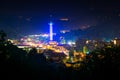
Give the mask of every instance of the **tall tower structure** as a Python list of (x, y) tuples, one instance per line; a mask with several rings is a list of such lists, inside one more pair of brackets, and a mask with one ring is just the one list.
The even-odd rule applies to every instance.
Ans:
[(49, 29), (50, 41), (54, 40), (53, 39), (53, 26), (52, 19), (52, 15), (50, 15), (50, 24), (49, 22), (50, 31)]

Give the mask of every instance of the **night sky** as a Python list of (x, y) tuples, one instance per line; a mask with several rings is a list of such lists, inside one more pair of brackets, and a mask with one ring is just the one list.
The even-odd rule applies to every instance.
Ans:
[[(80, 29), (78, 28), (84, 29), (89, 28), (93, 26), (100, 25), (103, 23), (113, 19), (115, 21), (117, 21), (120, 16), (120, 0), (0, 0), (0, 29), (1, 29), (5, 30), (8, 34), (22, 36), (22, 35), (33, 34), (44, 32), (49, 32), (49, 25), (48, 25), (50, 18), (49, 16), (52, 15), (52, 19), (54, 24), (54, 32), (65, 29)], [(62, 20), (60, 19), (65, 18), (69, 20)]]

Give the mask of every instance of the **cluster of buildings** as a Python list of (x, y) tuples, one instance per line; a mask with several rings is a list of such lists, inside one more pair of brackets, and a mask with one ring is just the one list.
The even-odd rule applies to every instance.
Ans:
[[(115, 39), (108, 42), (107, 41), (97, 40), (91, 40), (79, 39), (74, 42), (70, 41), (72, 42), (68, 42), (69, 47), (65, 47), (64, 44), (66, 44), (63, 38), (62, 40), (59, 44), (58, 42), (53, 40), (53, 25), (52, 20), (49, 24), (50, 30), (49, 29), (49, 34), (43, 34), (35, 35), (31, 35), (25, 36), (18, 41), (19, 40), (10, 40), (9, 38), (9, 42), (10, 41), (14, 44), (18, 46), (19, 48), (23, 48), (25, 50), (29, 51), (34, 47), (36, 47), (38, 53), (42, 53), (45, 50), (50, 50), (54, 51), (54, 52), (59, 54), (64, 53), (67, 57), (66, 56), (66, 61), (69, 60), (72, 62), (81, 61), (83, 60), (86, 54), (90, 54), (88, 53), (95, 49), (104, 47), (105, 46), (115, 45), (118, 46), (120, 45), (120, 39)], [(60, 32), (64, 33), (69, 32), (69, 30), (66, 31), (65, 32), (64, 30)]]

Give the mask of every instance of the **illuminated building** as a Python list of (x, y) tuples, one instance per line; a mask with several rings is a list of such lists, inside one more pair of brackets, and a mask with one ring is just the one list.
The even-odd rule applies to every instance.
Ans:
[(88, 51), (86, 46), (83, 46), (83, 53), (86, 54), (87, 52)]
[(120, 44), (120, 39), (114, 39), (113, 41), (114, 45), (115, 45), (119, 46)]

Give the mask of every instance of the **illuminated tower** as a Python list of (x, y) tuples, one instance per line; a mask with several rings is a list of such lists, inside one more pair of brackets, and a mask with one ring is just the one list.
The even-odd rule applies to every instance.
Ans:
[(49, 24), (50, 28), (49, 33), (50, 31), (49, 35), (50, 33), (50, 41), (54, 40), (53, 39), (53, 24), (51, 19), (52, 15), (50, 15), (50, 23)]
[(50, 25), (50, 41), (54, 40), (53, 39), (53, 23), (51, 21), (49, 25)]

